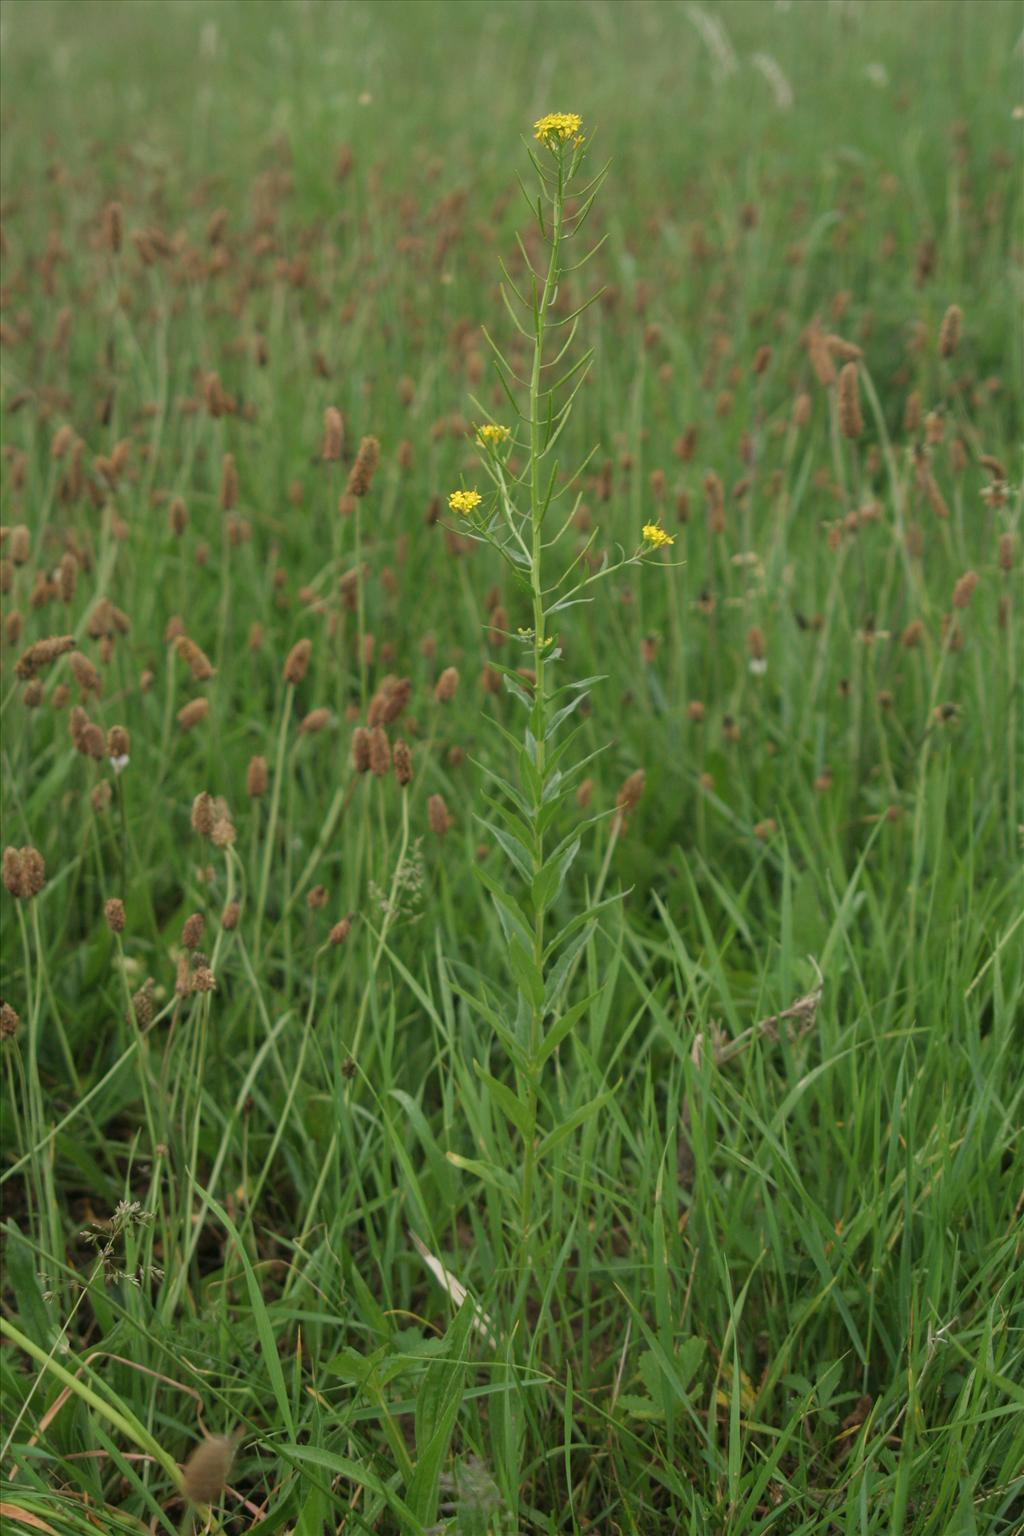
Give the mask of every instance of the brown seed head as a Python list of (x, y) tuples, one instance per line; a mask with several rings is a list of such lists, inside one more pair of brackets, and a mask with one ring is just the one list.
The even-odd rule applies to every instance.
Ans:
[(122, 900), (118, 898), (110, 898), (105, 902), (104, 913), (108, 927), (113, 934), (122, 934), (125, 927), (125, 910)]
[(919, 430), (922, 418), (922, 400), (919, 391), (913, 391), (907, 397), (904, 408), (903, 422), (904, 430), (908, 435), (913, 435)]
[(307, 905), (310, 910), (320, 910), (326, 905), (329, 893), (326, 887), (322, 885), (317, 885), (310, 890), (307, 894)]
[(286, 683), (296, 687), (305, 677), (311, 656), (312, 646), (310, 639), (302, 639), (293, 646), (286, 659), (283, 673)]
[(207, 681), (215, 675), (215, 669), (201, 648), (187, 635), (182, 634), (177, 641), (177, 653), (189, 666), (193, 679), (198, 682)]
[(1014, 559), (1014, 542), (1013, 535), (1007, 531), (999, 536), (998, 547), (998, 565), (1003, 572), (1008, 573), (1013, 569)]
[(0, 1041), (6, 1041), (13, 1038), (17, 1030), (20, 1021), (17, 1012), (5, 1001), (1, 1001), (0, 1006)]
[(94, 692), (99, 697), (103, 690), (102, 681), (98, 672), (93, 664), (83, 653), (76, 651), (69, 656), (69, 667), (83, 697), (87, 697)]
[(121, 203), (112, 200), (103, 209), (101, 236), (103, 248), (110, 254), (119, 254), (122, 248), (123, 234), (123, 220)]
[(369, 491), (380, 457), (380, 443), (375, 437), (366, 436), (362, 440), (348, 480), (347, 493), (356, 498), (363, 498)]
[(266, 792), (268, 785), (268, 766), (265, 758), (260, 755), (254, 755), (250, 760), (247, 768), (246, 779), (246, 792), (251, 799), (261, 798)]
[(646, 780), (645, 770), (638, 769), (626, 778), (621, 787), (616, 799), (616, 805), (621, 817), (626, 816), (636, 808), (644, 792)]
[(341, 459), (343, 446), (344, 427), (341, 413), (335, 406), (329, 406), (324, 410), (323, 425), (323, 439), (321, 455), (324, 462), (334, 462)]
[(176, 716), (180, 729), (184, 732), (190, 731), (208, 716), (210, 707), (209, 700), (205, 698), (198, 698), (189, 702), (178, 711)]
[(411, 748), (404, 739), (398, 739), (395, 744), (393, 755), (393, 762), (396, 779), (399, 785), (403, 787), (409, 784), (413, 775)]
[(20, 567), (27, 563), (31, 550), (31, 545), (29, 529), (26, 525), (18, 524), (11, 530), (9, 543), (10, 559), (15, 567)]
[(856, 362), (849, 362), (844, 365), (839, 374), (838, 391), (838, 404), (840, 428), (844, 437), (850, 440), (858, 439), (863, 431), (863, 418), (861, 413), (859, 397), (859, 377)]
[(193, 802), (191, 812), (191, 824), (194, 831), (204, 838), (209, 838), (212, 834), (216, 819), (216, 806), (214, 800), (207, 792), (203, 791), (196, 796)]
[(370, 770), (370, 733), (364, 726), (357, 726), (353, 733), (351, 747), (353, 767), (357, 773), (364, 774)]
[(211, 835), (211, 841), (216, 848), (223, 849), (234, 845), (238, 833), (228, 815), (222, 814), (216, 819)]
[(193, 950), (197, 948), (202, 939), (205, 928), (205, 918), (202, 913), (194, 912), (186, 919), (182, 929), (181, 942), (184, 949)]
[(391, 765), (391, 755), (389, 742), (384, 729), (380, 726), (375, 726), (369, 733), (369, 768), (375, 776), (382, 777), (388, 773)]
[(35, 676), (38, 671), (50, 665), (62, 655), (74, 649), (74, 636), (67, 635), (51, 637), (34, 642), (21, 656), (15, 666), (15, 672), (18, 679), (27, 680)]
[(351, 930), (353, 915), (349, 914), (334, 925), (330, 931), (329, 940), (332, 945), (337, 946), (345, 942)]
[(112, 758), (121, 758), (130, 756), (130, 735), (125, 727), (118, 725), (110, 728), (107, 737), (107, 757)]
[(459, 681), (459, 673), (455, 667), (449, 666), (442, 671), (435, 687), (435, 699), (439, 702), (448, 702), (452, 700), (457, 692)]
[(384, 678), (372, 699), (368, 711), (368, 721), (371, 726), (394, 723), (402, 714), (411, 696), (412, 687), (410, 678), (399, 678), (392, 675)]
[(430, 797), (428, 801), (428, 822), (431, 830), (435, 835), (442, 837), (446, 834), (452, 824), (443, 796), (436, 794)]
[(330, 721), (331, 716), (329, 708), (321, 707), (308, 713), (302, 720), (299, 729), (302, 734), (316, 734), (326, 728)]
[(970, 570), (960, 577), (954, 587), (952, 597), (952, 607), (959, 609), (966, 609), (969, 605), (974, 590), (977, 584), (978, 578), (975, 571)]
[(231, 901), (226, 904), (222, 912), (221, 923), (222, 928), (227, 931), (232, 931), (237, 927), (241, 910), (239, 901)]
[(945, 312), (940, 328), (938, 342), (939, 357), (950, 358), (955, 354), (960, 341), (962, 320), (962, 313), (959, 307), (952, 304)]
[(45, 865), (41, 854), (32, 846), (20, 848), (6, 847), (3, 854), (2, 875), (4, 887), (18, 900), (30, 900), (41, 891), (45, 883)]

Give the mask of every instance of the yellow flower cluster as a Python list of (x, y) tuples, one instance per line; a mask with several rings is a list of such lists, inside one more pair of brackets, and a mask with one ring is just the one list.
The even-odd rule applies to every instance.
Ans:
[(448, 504), (450, 509), (463, 515), (468, 515), (473, 512), (476, 507), (480, 505), (482, 498), (476, 490), (455, 490), (448, 496)]
[(652, 549), (656, 549), (673, 545), (675, 541), (673, 536), (668, 535), (663, 528), (656, 524), (645, 524), (642, 530), (643, 539)]
[(480, 426), (476, 432), (477, 443), (482, 447), (497, 448), (510, 438), (510, 429), (504, 425), (489, 423)]
[(582, 118), (576, 113), (549, 113), (534, 123), (535, 138), (549, 147), (554, 147), (571, 139), (575, 141), (579, 140)]

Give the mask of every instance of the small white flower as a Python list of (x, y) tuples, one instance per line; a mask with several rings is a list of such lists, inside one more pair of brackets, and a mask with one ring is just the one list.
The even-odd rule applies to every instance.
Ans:
[(751, 673), (756, 676), (761, 676), (765, 674), (767, 670), (767, 659), (762, 657), (760, 658), (751, 658), (749, 661), (749, 669)]
[(128, 765), (130, 761), (129, 755), (125, 754), (111, 757), (109, 761), (116, 775), (119, 775)]

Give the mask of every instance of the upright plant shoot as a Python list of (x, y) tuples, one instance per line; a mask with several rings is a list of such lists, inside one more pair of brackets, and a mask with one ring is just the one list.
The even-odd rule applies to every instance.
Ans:
[(480, 869), (503, 928), (513, 986), (496, 1005), (479, 993), (472, 999), (495, 1031), (514, 1068), (515, 1093), (479, 1067), (523, 1149), (519, 1177), (503, 1184), (516, 1206), (511, 1218), (517, 1237), (517, 1310), (523, 1315), (538, 1222), (538, 1178), (546, 1157), (610, 1097), (606, 1091), (564, 1119), (544, 1091), (545, 1065), (593, 1000), (569, 1001), (577, 962), (595, 930), (602, 903), (583, 904), (552, 933), (551, 915), (582, 844), (578, 821), (562, 836), (558, 820), (585, 764), (572, 719), (596, 678), (559, 679), (563, 656), (555, 626), (566, 609), (592, 601), (596, 583), (674, 542), (658, 523), (645, 524), (633, 553), (597, 559), (590, 554), (600, 531), (595, 526), (582, 548), (569, 536), (579, 504), (583, 473), (596, 448), (568, 467), (557, 455), (576, 400), (593, 363), (593, 348), (573, 354), (581, 317), (601, 292), (555, 310), (562, 279), (583, 269), (604, 240), (599, 240), (576, 260), (572, 246), (587, 222), (608, 167), (588, 179), (581, 118), (575, 113), (550, 113), (536, 122), (529, 156), (537, 179), (534, 193), (520, 181), (545, 256), (538, 271), (522, 238), (518, 239), (526, 279), (515, 282), (503, 261), (502, 295), (511, 320), (526, 342), (531, 369), (524, 379), (485, 330), (515, 424), (484, 421), (476, 430), (482, 473), (492, 485), (488, 496), (466, 486), (450, 492), (449, 505), (468, 533), (490, 544), (506, 562), (531, 620), (515, 636), (526, 652), (524, 669), (500, 668), (506, 688), (526, 714), (521, 738), (501, 730), (515, 754), (515, 780), (488, 769), (494, 792), (486, 796), (490, 814), (485, 824), (511, 866), (511, 882)]

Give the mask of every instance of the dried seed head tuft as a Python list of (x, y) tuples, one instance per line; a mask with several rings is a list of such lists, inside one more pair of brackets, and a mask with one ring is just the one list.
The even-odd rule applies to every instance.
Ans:
[(442, 837), (446, 834), (452, 824), (444, 799), (436, 793), (428, 799), (428, 820), (430, 829), (435, 835)]
[(208, 716), (210, 707), (208, 698), (198, 698), (189, 702), (178, 711), (176, 716), (180, 729), (184, 732), (190, 731)]
[(952, 607), (959, 609), (966, 609), (969, 605), (973, 593), (977, 584), (978, 578), (975, 571), (969, 570), (957, 580), (952, 593)]
[(247, 768), (246, 779), (246, 792), (251, 799), (261, 798), (266, 792), (268, 785), (268, 767), (265, 757), (256, 754), (250, 760)]
[(98, 697), (102, 694), (103, 688), (102, 681), (98, 672), (92, 662), (82, 652), (74, 651), (69, 658), (69, 667), (83, 697), (87, 697), (94, 693)]
[(115, 725), (108, 730), (107, 741), (107, 756), (114, 760), (126, 759), (130, 754), (130, 736), (125, 726)]
[(349, 914), (333, 926), (329, 935), (329, 942), (336, 947), (345, 942), (351, 930), (353, 914)]
[(341, 413), (335, 406), (328, 406), (324, 412), (323, 423), (324, 429), (321, 456), (325, 462), (334, 462), (341, 459), (343, 446), (344, 427)]
[(455, 667), (449, 666), (442, 671), (435, 687), (435, 699), (439, 702), (449, 702), (454, 698), (459, 684), (459, 673)]
[(192, 804), (191, 817), (191, 824), (194, 831), (204, 838), (209, 838), (212, 834), (216, 819), (216, 809), (214, 800), (207, 792), (203, 791), (196, 796)]
[(840, 428), (844, 437), (850, 440), (858, 439), (862, 434), (864, 425), (859, 400), (859, 378), (856, 362), (849, 362), (844, 365), (839, 374), (838, 391), (838, 405)]
[(403, 787), (410, 783), (413, 775), (411, 750), (407, 742), (403, 739), (399, 739), (395, 744), (393, 755), (393, 761), (395, 776), (399, 785)]
[(122, 248), (123, 238), (123, 223), (122, 206), (118, 201), (110, 201), (103, 210), (101, 236), (103, 248), (110, 254), (119, 254)]
[(617, 796), (616, 803), (620, 821), (637, 807), (644, 792), (646, 780), (645, 770), (639, 769), (628, 776), (622, 785)]
[(182, 929), (181, 942), (184, 948), (190, 950), (196, 949), (201, 941), (205, 928), (205, 918), (202, 913), (194, 912), (186, 919)]
[(15, 666), (16, 676), (22, 680), (32, 679), (39, 670), (50, 665), (61, 656), (74, 649), (74, 636), (67, 635), (51, 637), (34, 642), (21, 656)]
[(108, 928), (115, 934), (123, 933), (125, 926), (125, 910), (122, 900), (118, 898), (110, 898), (105, 902), (104, 913)]
[(1013, 569), (1014, 559), (1014, 542), (1013, 535), (1007, 531), (999, 536), (998, 547), (998, 563), (1001, 570), (1008, 573)]
[(411, 696), (412, 688), (410, 679), (390, 675), (384, 678), (370, 702), (368, 713), (368, 719), (370, 726), (382, 725), (394, 723), (403, 712)]
[(951, 304), (944, 314), (939, 333), (938, 346), (939, 357), (950, 358), (955, 354), (960, 341), (962, 321), (962, 313), (959, 307)]
[(208, 680), (215, 675), (215, 669), (201, 648), (187, 635), (182, 634), (177, 641), (177, 653), (189, 666), (194, 680), (200, 682)]
[(17, 1030), (20, 1021), (17, 1012), (5, 1001), (1, 1001), (0, 1006), (0, 1041), (6, 1041), (13, 1038)]
[(353, 767), (357, 773), (364, 774), (370, 770), (370, 733), (364, 726), (358, 726), (353, 732), (351, 748)]
[(324, 730), (329, 723), (331, 717), (329, 708), (320, 707), (308, 713), (301, 722), (299, 729), (302, 734), (314, 734)]
[(216, 820), (211, 836), (211, 841), (216, 848), (223, 849), (234, 845), (238, 833), (228, 815), (222, 814)]
[(221, 927), (227, 931), (232, 931), (237, 927), (241, 909), (239, 901), (230, 901), (224, 907), (221, 918)]
[(215, 1436), (200, 1442), (193, 1450), (183, 1468), (183, 1487), (185, 1495), (192, 1504), (208, 1505), (216, 1502), (221, 1496), (227, 1483), (233, 1458), (233, 1447), (229, 1437)]
[(28, 846), (18, 849), (9, 846), (4, 850), (2, 864), (2, 879), (5, 887), (16, 900), (30, 900), (41, 891), (45, 883), (45, 866), (42, 856), (34, 847)]
[(368, 493), (380, 458), (380, 443), (374, 436), (366, 436), (362, 440), (348, 480), (347, 494), (356, 498), (362, 498)]
[(312, 646), (310, 639), (302, 639), (293, 646), (286, 659), (283, 674), (286, 682), (293, 686), (297, 686), (305, 677), (311, 656)]
[(369, 733), (369, 768), (375, 776), (382, 777), (388, 773), (391, 765), (391, 758), (390, 745), (384, 729), (380, 726), (375, 726)]
[(329, 894), (327, 888), (322, 885), (317, 885), (308, 892), (306, 898), (308, 906), (310, 910), (321, 910), (327, 903)]

